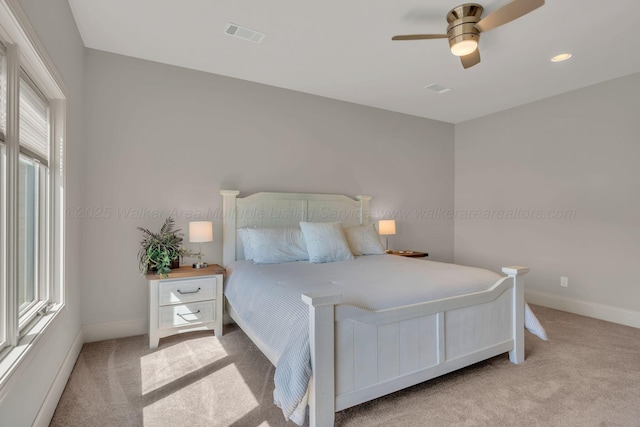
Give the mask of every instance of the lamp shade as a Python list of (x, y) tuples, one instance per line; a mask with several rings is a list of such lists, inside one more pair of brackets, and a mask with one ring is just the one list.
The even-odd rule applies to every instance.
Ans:
[(395, 235), (396, 233), (396, 225), (395, 220), (380, 220), (379, 223), (379, 234), (382, 235)]
[(195, 243), (209, 242), (213, 241), (212, 221), (194, 221), (189, 223), (189, 241)]

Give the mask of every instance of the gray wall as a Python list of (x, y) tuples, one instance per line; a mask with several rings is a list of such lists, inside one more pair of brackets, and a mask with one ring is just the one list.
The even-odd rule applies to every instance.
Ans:
[[(144, 278), (139, 275), (136, 259), (140, 236), (135, 226), (158, 228), (165, 217), (172, 214), (184, 231), (190, 219), (207, 219), (208, 214), (221, 206), (220, 189), (239, 189), (244, 195), (258, 191), (290, 191), (373, 195), (372, 214), (388, 218), (393, 216), (384, 209), (398, 209), (409, 218), (398, 218), (398, 235), (390, 239), (393, 247), (429, 251), (435, 259), (453, 261), (453, 221), (445, 218), (416, 218), (416, 210), (453, 208), (454, 150), (454, 125), (375, 109), (225, 77), (188, 70), (88, 49), (86, 59), (86, 151), (87, 170), (83, 178), (87, 190), (84, 208), (88, 208), (83, 230), (83, 324), (145, 320), (147, 313), (147, 292)], [(221, 263), (221, 218), (213, 216), (215, 243), (202, 245), (206, 260)]]
[[(640, 140), (638, 129), (640, 114), (640, 74), (635, 74), (457, 125), (455, 131), (455, 206), (459, 217), (474, 209), (493, 211), (496, 216), (500, 210), (519, 210), (520, 219), (455, 219), (455, 262), (497, 269), (506, 264), (526, 264), (532, 269), (525, 279), (527, 290), (543, 294), (542, 300), (556, 306), (597, 315), (606, 306), (622, 309), (618, 314), (625, 316), (624, 309), (634, 311), (637, 320), (640, 309), (640, 290), (637, 267), (640, 256)], [(525, 219), (528, 210), (539, 209), (546, 215), (549, 210), (574, 210), (576, 216), (563, 219), (540, 218)], [(569, 288), (559, 287), (561, 274), (569, 277)]]
[[(32, 424), (55, 377), (62, 364), (73, 341), (80, 329), (80, 287), (79, 283), (80, 235), (80, 222), (70, 218), (67, 222), (66, 237), (66, 276), (67, 306), (32, 354), (33, 358), (26, 367), (25, 373), (0, 404), (0, 426), (28, 426)], [(66, 0), (20, 0), (20, 4), (65, 82), (69, 92), (66, 165), (67, 171), (66, 199), (68, 204), (81, 204), (82, 194), (83, 135), (82, 130), (83, 98), (83, 68), (84, 48), (68, 4)]]

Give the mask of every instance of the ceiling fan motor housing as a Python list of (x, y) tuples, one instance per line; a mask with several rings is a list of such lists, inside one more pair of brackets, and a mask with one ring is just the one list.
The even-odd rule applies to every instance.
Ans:
[(447, 15), (447, 20), (449, 24), (447, 28), (447, 34), (449, 38), (450, 47), (454, 52), (454, 46), (464, 41), (475, 41), (476, 45), (479, 42), (480, 32), (474, 25), (480, 21), (483, 10), (483, 6), (473, 3), (458, 6), (450, 11)]

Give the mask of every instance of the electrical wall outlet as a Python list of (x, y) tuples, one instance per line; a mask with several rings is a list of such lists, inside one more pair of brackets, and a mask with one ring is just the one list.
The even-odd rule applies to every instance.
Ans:
[(569, 285), (569, 281), (567, 276), (561, 276), (560, 281), (560, 286), (563, 287), (567, 288)]

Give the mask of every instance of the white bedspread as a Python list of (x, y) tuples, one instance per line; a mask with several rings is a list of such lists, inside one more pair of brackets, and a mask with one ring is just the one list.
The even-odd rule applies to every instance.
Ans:
[[(444, 263), (386, 255), (358, 256), (355, 260), (322, 264), (312, 264), (305, 261), (282, 264), (255, 265), (250, 261), (238, 261), (228, 267), (228, 277), (225, 288), (225, 296), (234, 310), (267, 348), (268, 356), (272, 360), (277, 360), (275, 379), (274, 402), (281, 407), (286, 418), (300, 425), (304, 422), (308, 383), (311, 376), (308, 327), (308, 306), (301, 301), (301, 294), (313, 292), (334, 292), (342, 295), (342, 303), (370, 310), (379, 310), (458, 295), (487, 289), (503, 276), (487, 270)], [(527, 307), (527, 323), (544, 332), (538, 321)]]

